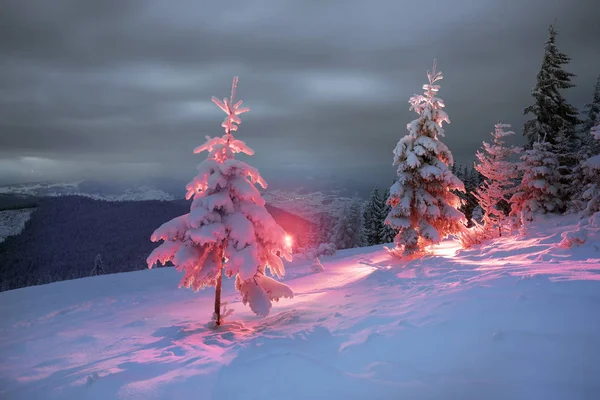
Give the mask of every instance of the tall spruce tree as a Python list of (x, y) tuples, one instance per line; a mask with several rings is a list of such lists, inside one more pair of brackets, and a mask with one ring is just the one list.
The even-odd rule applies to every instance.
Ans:
[[(590, 133), (594, 128), (600, 115), (600, 74), (596, 82), (592, 102), (587, 104), (584, 109), (584, 118), (579, 130), (579, 148), (575, 151), (576, 165), (569, 169), (568, 181), (562, 181), (569, 189), (568, 207), (573, 211), (581, 211), (585, 206), (583, 199), (583, 194), (589, 184), (590, 174), (590, 170), (587, 162), (590, 157), (600, 153), (600, 142), (595, 140)], [(562, 167), (561, 172), (566, 168)]]
[(436, 62), (434, 61), (433, 69), (427, 73), (428, 83), (423, 85), (424, 95), (414, 95), (409, 101), (411, 108), (420, 116), (407, 125), (409, 133), (398, 142), (394, 152), (394, 163), (397, 167), (398, 181), (391, 187), (388, 202), (392, 207), (385, 221), (398, 231), (394, 241), (396, 245), (395, 254), (412, 255), (423, 251), (426, 246), (439, 243), (444, 237), (458, 232), (464, 227), (465, 217), (457, 208), (460, 204), (460, 200), (451, 190), (464, 190), (464, 184), (451, 172), (450, 167), (453, 163), (453, 157), (449, 149), (440, 139), (444, 135), (443, 122), (449, 123), (448, 115), (444, 111), (445, 103), (436, 96), (439, 89), (437, 82), (443, 78), (442, 73), (436, 70)]
[[(600, 211), (600, 152), (599, 152), (584, 162), (585, 181), (585, 190), (582, 194), (582, 199), (586, 202), (585, 207), (585, 212), (591, 214), (595, 213)], [(590, 131), (593, 140), (600, 142), (600, 113), (597, 116), (596, 125)]]
[(533, 114), (533, 118), (525, 123), (523, 133), (526, 137), (530, 147), (537, 141), (546, 141), (553, 145), (558, 145), (563, 147), (562, 151), (573, 151), (576, 145), (576, 128), (579, 123), (576, 108), (569, 104), (560, 91), (574, 86), (570, 79), (576, 75), (563, 70), (563, 66), (568, 64), (571, 59), (565, 54), (559, 51), (556, 42), (557, 32), (552, 24), (549, 29), (549, 37), (546, 43), (544, 55), (541, 68), (537, 76), (537, 82), (531, 93), (535, 102), (524, 109), (524, 115)]
[(581, 138), (580, 141), (582, 145), (582, 150), (586, 152), (585, 156), (589, 156), (597, 154), (600, 149), (600, 143), (592, 138), (594, 137), (590, 133), (597, 123), (597, 119), (600, 114), (600, 74), (597, 79), (594, 91), (593, 98), (591, 103), (586, 104), (585, 109), (585, 118), (580, 130), (581, 134)]

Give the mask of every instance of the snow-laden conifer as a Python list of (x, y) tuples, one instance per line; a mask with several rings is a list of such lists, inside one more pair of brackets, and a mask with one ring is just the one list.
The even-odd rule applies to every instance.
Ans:
[(438, 139), (444, 136), (443, 122), (449, 123), (449, 119), (444, 110), (444, 102), (436, 96), (440, 86), (435, 83), (442, 79), (442, 73), (436, 70), (436, 62), (432, 70), (427, 73), (429, 82), (423, 86), (424, 94), (412, 96), (410, 100), (411, 108), (420, 116), (406, 126), (409, 133), (399, 141), (394, 151), (394, 163), (397, 167), (398, 180), (390, 189), (390, 195), (388, 202), (392, 207), (385, 222), (399, 232), (394, 239), (397, 253), (401, 252), (406, 256), (422, 251), (426, 246), (439, 243), (447, 235), (459, 232), (464, 227), (465, 217), (458, 209), (461, 200), (451, 190), (464, 191), (464, 184), (452, 172), (449, 166), (453, 165), (453, 158), (449, 148)]
[(546, 42), (545, 50), (541, 68), (537, 76), (537, 83), (531, 92), (535, 102), (524, 109), (524, 115), (533, 114), (533, 118), (525, 123), (523, 133), (528, 140), (530, 147), (535, 142), (542, 140), (546, 141), (553, 145), (562, 144), (565, 150), (572, 151), (576, 145), (576, 127), (580, 122), (577, 116), (577, 110), (566, 101), (561, 91), (575, 86), (570, 80), (575, 75), (564, 70), (563, 66), (570, 62), (570, 57), (558, 50), (556, 43), (557, 30), (551, 25), (549, 29), (549, 36)]
[(483, 226), (485, 233), (493, 235), (496, 231), (498, 236), (502, 236), (506, 208), (504, 207), (514, 192), (515, 180), (518, 176), (517, 164), (510, 161), (509, 157), (520, 152), (520, 148), (513, 146), (505, 146), (505, 137), (515, 134), (509, 130), (511, 125), (498, 123), (492, 133), (492, 143), (484, 142), (482, 151), (477, 151), (476, 156), (479, 162), (475, 164), (475, 169), (484, 177), (484, 181), (475, 191), (474, 195), (483, 211)]
[[(589, 214), (592, 214), (600, 211), (600, 153), (589, 158), (584, 164), (584, 168), (587, 185), (582, 195), (583, 200), (586, 201), (585, 212)], [(597, 117), (597, 125), (592, 128), (590, 133), (596, 141), (600, 142), (600, 114)]]
[(591, 103), (586, 104), (585, 109), (586, 109), (585, 118), (581, 128), (581, 137), (582, 149), (588, 157), (597, 154), (600, 150), (600, 141), (594, 139), (593, 135), (589, 134), (597, 125), (599, 116), (600, 118), (600, 74), (597, 79), (594, 91), (593, 98)]
[(220, 323), (221, 304), (220, 299), (222, 276), (235, 277), (235, 287), (241, 293), (243, 304), (248, 304), (257, 315), (266, 316), (272, 307), (272, 302), (284, 297), (291, 298), (294, 294), (289, 287), (267, 276), (267, 268), (275, 276), (282, 277), (285, 272), (281, 257), (291, 260), (291, 244), (287, 239), (286, 232), (277, 224), (265, 208), (265, 202), (255, 185), (257, 183), (266, 189), (267, 184), (255, 168), (235, 158), (235, 154), (242, 153), (253, 155), (254, 151), (233, 135), (241, 121), (239, 116), (250, 109), (241, 107), (242, 101), (235, 102), (237, 76), (233, 81), (231, 97), (221, 101), (213, 96), (212, 101), (227, 114), (222, 126), (226, 133), (220, 137), (206, 137), (207, 141), (195, 149), (193, 153), (209, 152), (208, 157), (197, 168), (198, 174), (188, 183), (186, 199), (192, 199), (190, 212), (165, 223), (152, 234), (152, 241), (164, 241), (147, 258), (149, 268), (157, 261), (164, 263), (170, 260), (183, 275), (179, 286), (198, 290), (207, 287), (216, 287), (214, 319), (218, 327)]
[(526, 151), (521, 158), (522, 163), (520, 165), (523, 175), (521, 182), (511, 200), (511, 214), (520, 218), (521, 222), (533, 221), (536, 214), (555, 213), (559, 211), (563, 205), (561, 198), (562, 188), (560, 182), (560, 175), (557, 169), (559, 162), (551, 144), (544, 141), (539, 141), (534, 143), (532, 148)]

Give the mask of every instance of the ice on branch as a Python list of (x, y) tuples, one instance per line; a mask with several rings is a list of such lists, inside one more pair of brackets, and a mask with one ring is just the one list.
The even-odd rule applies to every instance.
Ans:
[(197, 167), (197, 175), (188, 183), (186, 199), (192, 199), (189, 213), (175, 218), (159, 227), (152, 235), (152, 242), (164, 241), (147, 258), (149, 268), (158, 261), (162, 263), (170, 261), (184, 274), (179, 286), (199, 290), (211, 285), (216, 287), (215, 307), (216, 325), (219, 326), (221, 307), (220, 294), (223, 275), (236, 278), (236, 287), (244, 301), (257, 315), (266, 316), (272, 307), (272, 301), (278, 301), (281, 297), (291, 298), (294, 294), (289, 287), (267, 276), (267, 271), (278, 277), (284, 276), (285, 270), (281, 257), (291, 260), (291, 238), (274, 220), (264, 207), (265, 202), (254, 184), (267, 188), (267, 184), (254, 167), (235, 159), (235, 154), (242, 153), (252, 156), (255, 152), (242, 141), (234, 138), (233, 133), (241, 122), (240, 115), (248, 111), (235, 97), (238, 79), (233, 80), (231, 97), (220, 100), (213, 96), (212, 100), (226, 115), (222, 125), (225, 134), (220, 137), (206, 137), (206, 142), (194, 149), (194, 153), (208, 152), (208, 157)]

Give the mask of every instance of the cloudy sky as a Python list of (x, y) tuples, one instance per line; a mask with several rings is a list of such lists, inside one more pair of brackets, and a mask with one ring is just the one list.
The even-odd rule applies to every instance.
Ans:
[(576, 87), (565, 94), (578, 107), (589, 101), (600, 66), (598, 5), (589, 0), (432, 0), (428, 1), (382, 0), (239, 0), (221, 1), (199, 0), (148, 1), (136, 0), (3, 0), (0, 4), (0, 182), (88, 178), (142, 178), (156, 175), (189, 179), (201, 158), (191, 152), (208, 135), (221, 135), (222, 113), (209, 101), (212, 95), (223, 97), (229, 94), (232, 76), (240, 75), (238, 95), (252, 111), (244, 115), (238, 136), (257, 151), (251, 161), (269, 181), (288, 181), (304, 176), (315, 181), (323, 180), (386, 183), (393, 177), (392, 150), (416, 114), (409, 112), (408, 98), (421, 90), (434, 56), (444, 74), (440, 92), (451, 120), (445, 140), (459, 162), (467, 163), (498, 120), (513, 124), (519, 133), (524, 119), (520, 112), (530, 101), (530, 90), (541, 62), (548, 24), (557, 21), (559, 48), (573, 58), (569, 70), (577, 75)]

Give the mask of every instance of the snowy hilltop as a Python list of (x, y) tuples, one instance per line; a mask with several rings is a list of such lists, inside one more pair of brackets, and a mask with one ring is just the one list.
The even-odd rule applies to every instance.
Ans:
[[(529, 227), (528, 237), (504, 236), (494, 243), (461, 250), (457, 239), (446, 239), (431, 254), (409, 262), (401, 261), (378, 246), (340, 251), (334, 256), (321, 256), (322, 272), (313, 272), (309, 261), (287, 263), (285, 283), (294, 289), (295, 298), (274, 304), (269, 317), (260, 320), (242, 301), (231, 280), (224, 280), (223, 299), (233, 312), (219, 331), (208, 328), (206, 316), (211, 314), (213, 290), (196, 293), (176, 288), (181, 275), (172, 268), (99, 276), (9, 291), (0, 293), (0, 365), (0, 399), (166, 399), (175, 398), (232, 399), (254, 398), (275, 399), (392, 399), (598, 399), (600, 365), (600, 314), (596, 311), (600, 296), (600, 217), (582, 218), (575, 216), (549, 216)], [(567, 248), (568, 232), (584, 232), (579, 243)]]
[[(530, 105), (525, 108), (524, 147), (509, 144), (515, 134), (508, 123), (496, 121), (490, 139), (483, 141), (472, 168), (457, 166), (450, 148), (443, 142), (450, 119), (439, 93), (442, 76), (435, 60), (420, 93), (409, 98), (410, 109), (418, 115), (401, 130), (390, 164), (396, 169), (396, 180), (381, 191), (375, 179), (369, 200), (320, 192), (309, 194), (300, 186), (292, 198), (282, 192), (263, 193), (268, 183), (244, 157), (256, 155), (237, 132), (246, 108), (236, 97), (238, 78), (234, 77), (230, 97), (212, 100), (226, 115), (218, 135), (210, 137), (193, 152), (207, 154), (186, 186), (186, 198), (174, 209), (166, 202), (101, 202), (98, 212), (88, 216), (86, 204), (97, 201), (78, 196), (56, 198), (60, 212), (46, 199), (31, 216), (23, 231), (0, 245), (0, 397), (15, 399), (319, 399), (599, 399), (600, 390), (600, 312), (600, 78), (585, 121), (563, 95), (575, 75), (563, 69), (571, 59), (556, 47), (557, 31), (551, 25)], [(72, 255), (81, 252), (92, 277), (48, 284), (80, 266)], [(138, 264), (141, 251), (149, 270), (116, 274)], [(95, 196), (102, 190), (90, 183), (71, 186)], [(267, 205), (267, 200), (306, 217), (310, 222)]]

